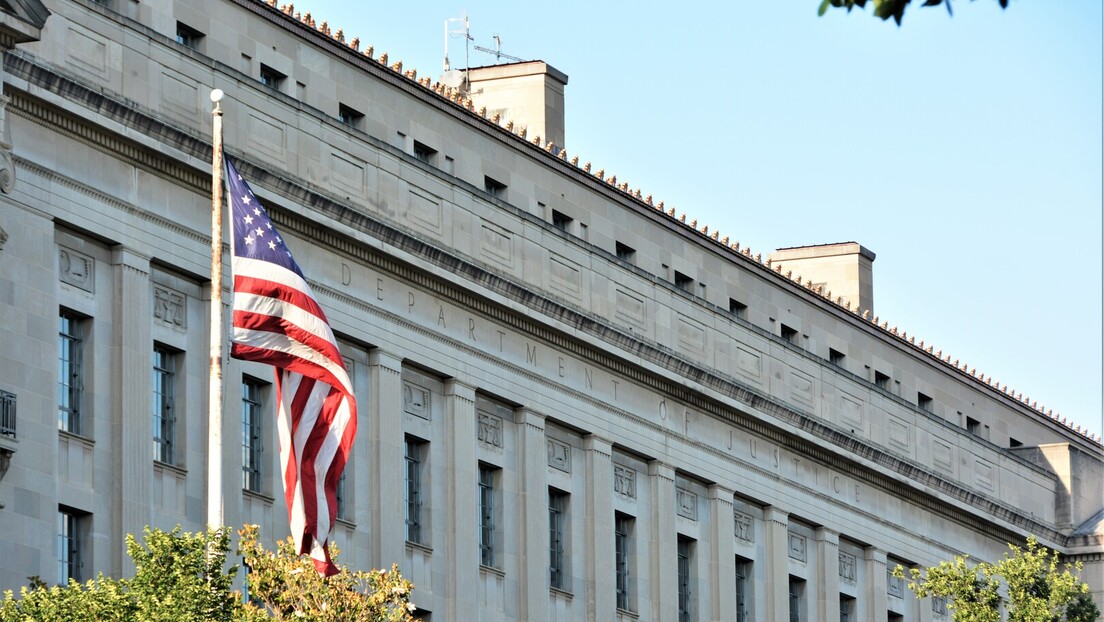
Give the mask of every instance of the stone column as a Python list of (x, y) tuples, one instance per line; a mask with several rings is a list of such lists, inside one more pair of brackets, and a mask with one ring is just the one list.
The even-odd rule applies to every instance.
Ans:
[[(122, 543), (127, 533), (139, 535), (150, 522), (153, 472), (152, 393), (152, 296), (149, 279), (150, 259), (122, 246), (112, 251), (114, 291), (113, 327), (114, 335), (112, 358), (115, 384), (112, 423), (112, 437), (117, 459), (113, 461), (118, 492), (116, 496), (113, 541)], [(133, 565), (120, 543), (113, 552), (109, 575), (133, 574)], [(184, 429), (178, 429), (177, 438), (184, 439)], [(196, 468), (197, 474), (205, 473), (205, 468)], [(205, 385), (200, 394), (206, 395), (207, 390)], [(184, 426), (187, 422), (180, 420), (177, 425)]]
[(614, 619), (616, 607), (616, 595), (614, 525), (612, 447), (610, 442), (593, 435), (584, 438), (585, 463), (585, 561), (585, 598), (586, 620), (590, 622), (602, 622)]
[[(675, 512), (675, 472), (674, 468), (657, 460), (648, 463), (652, 498), (650, 541), (652, 618), (658, 620), (676, 620), (678, 616), (678, 588), (677, 579), (678, 557)], [(646, 544), (637, 540), (640, 546)]]
[(816, 609), (820, 620), (825, 621), (839, 620), (840, 616), (839, 605), (839, 533), (832, 530), (822, 527), (815, 530), (815, 539), (817, 551), (817, 572)]
[(404, 481), (404, 438), (402, 428), (402, 405), (401, 358), (380, 348), (369, 351), (370, 408), (359, 415), (367, 430), (369, 471), (366, 486), (369, 492), (369, 528), (371, 532), (370, 565), (375, 568), (390, 568), (392, 563), (401, 563), (405, 560)]
[(535, 622), (543, 622), (548, 619), (549, 607), (549, 570), (550, 564), (547, 468), (548, 457), (545, 434), (545, 416), (526, 408), (520, 408), (517, 412), (518, 438), (518, 456), (520, 489), (519, 544), (519, 586), (521, 593), (519, 608), (519, 618)]
[(766, 586), (766, 620), (788, 620), (789, 616), (788, 527), (788, 513), (772, 506), (764, 509), (764, 521), (766, 564), (764, 575)]
[(716, 484), (708, 487), (708, 496), (711, 528), (709, 538), (710, 559), (708, 572), (711, 597), (709, 620), (736, 620), (734, 521), (733, 507), (734, 491)]
[(866, 596), (867, 604), (867, 620), (880, 622), (885, 619), (888, 611), (887, 580), (887, 553), (872, 547), (867, 547), (864, 551), (864, 559), (867, 582)]
[(473, 618), (476, 612), (480, 562), (477, 541), (477, 498), (476, 417), (474, 388), (453, 378), (445, 382), (446, 454), (446, 466), (445, 470), (447, 497), (445, 522), (455, 530), (445, 544), (446, 572), (446, 592), (445, 619), (454, 622), (465, 622)]

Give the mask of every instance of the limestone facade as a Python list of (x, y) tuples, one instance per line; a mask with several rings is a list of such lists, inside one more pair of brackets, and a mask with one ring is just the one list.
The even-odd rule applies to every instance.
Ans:
[[(737, 249), (676, 219), (644, 199), (445, 95), (318, 26), (254, 0), (50, 1), (42, 32), (7, 45), (3, 81), (14, 180), (0, 196), (0, 387), (15, 424), (0, 427), (0, 450), (9, 460), (0, 487), (0, 589), (17, 588), (28, 578), (127, 573), (122, 538), (148, 525), (199, 530), (205, 525), (210, 199), (210, 89), (224, 89), (225, 147), (279, 226), (338, 334), (360, 404), (360, 432), (344, 483), (337, 537), (344, 561), (356, 567), (398, 565), (417, 587), (413, 598), (426, 620), (776, 620), (931, 620), (949, 620), (938, 602), (919, 601), (887, 573), (897, 565), (929, 565), (962, 553), (991, 561), (1029, 534), (1086, 566), (1084, 577), (1103, 599), (1102, 445), (989, 382)], [(287, 534), (272, 421), (242, 425), (250, 403), (270, 409), (269, 368), (226, 360), (223, 483), (227, 524), (257, 523), (270, 541)]]

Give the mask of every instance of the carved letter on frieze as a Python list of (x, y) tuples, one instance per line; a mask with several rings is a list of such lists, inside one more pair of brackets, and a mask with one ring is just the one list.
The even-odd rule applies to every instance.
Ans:
[(806, 546), (807, 542), (805, 537), (791, 532), (788, 534), (789, 546), (789, 557), (798, 561), (803, 562), (807, 561), (806, 552)]
[(697, 520), (697, 495), (694, 493), (682, 488), (676, 488), (676, 508), (677, 514), (691, 520)]
[(636, 499), (636, 491), (635, 480), (636, 474), (635, 470), (617, 465), (614, 465), (614, 488), (615, 492), (626, 497), (632, 498)]
[(754, 542), (753, 520), (751, 516), (738, 511), (734, 511), (735, 537), (745, 542)]
[(570, 446), (560, 441), (553, 439), (548, 439), (547, 443), (548, 455), (548, 466), (552, 467), (567, 473), (571, 473), (571, 459)]
[(484, 444), (496, 447), (502, 447), (502, 419), (496, 416), (482, 412), (478, 412), (478, 440)]
[(403, 382), (403, 407), (405, 412), (418, 417), (429, 420), (430, 418), (430, 394), (428, 390), (423, 387), (407, 382)]
[(59, 247), (59, 279), (63, 282), (94, 294), (94, 260), (90, 257), (68, 248)]
[(839, 576), (841, 580), (850, 583), (856, 582), (856, 556), (842, 552), (839, 555)]
[(155, 284), (154, 289), (154, 297), (153, 314), (155, 319), (174, 328), (186, 329), (186, 299), (185, 295), (170, 289)]

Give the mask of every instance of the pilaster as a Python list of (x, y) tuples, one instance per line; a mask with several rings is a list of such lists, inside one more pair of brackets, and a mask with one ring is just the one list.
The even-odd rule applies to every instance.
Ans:
[(678, 588), (677, 579), (678, 557), (675, 512), (676, 500), (674, 468), (657, 460), (648, 463), (649, 479), (652, 491), (651, 540), (651, 583), (652, 617), (657, 620), (675, 620), (678, 616)]
[(766, 558), (766, 567), (764, 571), (766, 620), (789, 620), (788, 527), (788, 513), (772, 506), (764, 509), (764, 523)]
[(733, 505), (734, 491), (716, 484), (708, 487), (707, 495), (709, 504), (710, 521), (709, 564), (708, 575), (710, 583), (710, 620), (736, 620), (735, 569), (734, 523)]
[(822, 527), (815, 530), (815, 544), (817, 548), (816, 605), (816, 610), (821, 621), (840, 620), (839, 595), (839, 533), (829, 529)]
[(405, 558), (404, 503), (403, 479), (404, 441), (402, 425), (402, 407), (401, 358), (384, 350), (376, 349), (369, 352), (370, 410), (360, 413), (360, 420), (368, 429), (368, 456), (369, 528), (371, 533), (370, 564), (376, 568), (389, 568), (392, 563), (402, 563)]
[[(152, 338), (151, 325), (152, 307), (149, 277), (150, 265), (149, 258), (124, 247), (118, 247), (112, 253), (112, 269), (115, 299), (113, 311), (114, 339), (112, 356), (115, 388), (112, 421), (112, 435), (117, 454), (114, 464), (118, 489), (114, 520), (114, 541), (123, 543), (127, 534), (142, 534), (145, 526), (150, 524), (151, 493), (153, 476), (153, 444), (151, 404), (152, 380)], [(113, 551), (109, 575), (131, 574), (134, 568), (121, 545)], [(183, 430), (178, 430), (178, 437), (183, 439)]]
[(864, 551), (864, 559), (867, 581), (867, 619), (872, 622), (884, 620), (887, 614), (888, 607), (887, 584), (887, 553), (872, 547), (867, 547)]
[(585, 587), (586, 621), (591, 622), (602, 622), (614, 619), (616, 608), (615, 547), (613, 539), (614, 527), (612, 444), (608, 441), (592, 434), (584, 438), (586, 492), (585, 497)]
[(454, 532), (446, 541), (446, 592), (448, 601), (444, 618), (453, 622), (465, 622), (471, 619), (477, 609), (477, 594), (479, 583), (479, 560), (476, 533), (477, 503), (476, 417), (474, 388), (454, 379), (445, 382), (446, 450), (446, 486), (447, 490), (446, 525), (453, 526)]
[(527, 408), (520, 408), (516, 413), (519, 441), (518, 445), (521, 488), (519, 492), (520, 508), (519, 558), (520, 618), (534, 622), (543, 622), (548, 619), (549, 607), (549, 571), (550, 563), (548, 493), (547, 482), (547, 453), (544, 416)]

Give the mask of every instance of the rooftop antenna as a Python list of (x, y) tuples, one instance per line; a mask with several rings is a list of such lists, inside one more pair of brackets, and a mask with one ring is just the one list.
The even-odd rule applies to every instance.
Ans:
[(525, 62), (525, 59), (503, 53), (501, 50), (501, 37), (496, 34), (492, 36), (495, 41), (495, 49), (493, 50), (476, 45), (471, 46), (476, 50), (495, 55), (496, 59), (496, 64), (501, 62), (502, 57), (514, 62)]
[[(469, 21), (466, 15), (460, 18), (449, 18), (445, 20), (444, 33), (444, 47), (445, 51), (443, 67), (444, 71), (440, 79), (441, 83), (448, 87), (465, 89), (467, 81), (466, 70), (470, 65), (469, 56), (470, 43), (472, 39), (469, 33)], [(449, 38), (463, 37), (465, 44), (465, 56), (464, 67), (465, 71), (451, 69), (449, 55)]]

